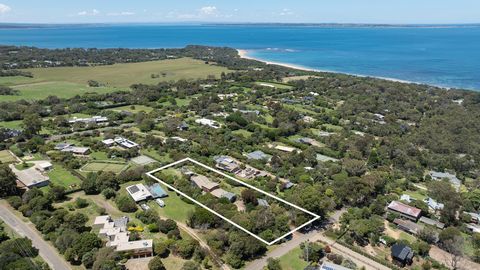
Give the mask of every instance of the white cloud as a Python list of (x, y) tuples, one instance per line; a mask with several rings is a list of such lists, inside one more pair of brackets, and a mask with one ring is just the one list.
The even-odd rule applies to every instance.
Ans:
[(76, 14), (79, 16), (95, 16), (101, 13), (100, 12), (100, 11), (96, 9), (94, 9), (90, 11), (81, 11)]
[(206, 15), (208, 16), (212, 15), (216, 15), (218, 10), (217, 9), (215, 6), (206, 6), (201, 8), (200, 7), (199, 13), (202, 15)]
[(289, 9), (285, 8), (278, 14), (281, 16), (289, 16), (295, 14)]
[(122, 12), (117, 12), (111, 13), (107, 13), (107, 16), (131, 16), (136, 14), (133, 12), (128, 11), (124, 11)]
[(11, 10), (12, 9), (8, 6), (4, 4), (1, 4), (0, 2), (0, 14), (4, 14), (10, 12)]

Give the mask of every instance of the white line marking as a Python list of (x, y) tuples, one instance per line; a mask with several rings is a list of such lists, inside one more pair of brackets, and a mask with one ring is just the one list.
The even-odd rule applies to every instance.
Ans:
[[(320, 216), (305, 209), (282, 199), (276, 196), (266, 192), (249, 184), (239, 180), (216, 169), (190, 158), (185, 158), (146, 173), (146, 175), (171, 189), (190, 200), (234, 226), (257, 239), (262, 242), (268, 245), (272, 245), (281, 240), (287, 236), (295, 232), (312, 223), (316, 220), (320, 219)], [(219, 174), (225, 177), (268, 196), (275, 199), (280, 201), (286, 204), (310, 215), (314, 216), (314, 218), (291, 231), (274, 240), (270, 242), (263, 239), (227, 218), (215, 211), (194, 199), (167, 183), (154, 176), (153, 174), (165, 169), (175, 166), (184, 162), (189, 161), (200, 166)]]

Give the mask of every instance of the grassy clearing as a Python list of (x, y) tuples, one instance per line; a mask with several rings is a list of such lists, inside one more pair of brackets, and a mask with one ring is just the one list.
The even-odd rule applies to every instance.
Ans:
[(169, 163), (173, 161), (168, 154), (166, 155), (160, 155), (156, 150), (152, 149), (147, 149), (149, 150), (143, 149), (139, 152), (142, 154), (151, 157), (151, 158), (156, 160), (163, 164), (165, 164)]
[(247, 130), (241, 129), (238, 130), (236, 130), (232, 132), (232, 133), (236, 135), (243, 136), (245, 138), (250, 138), (252, 134), (253, 133)]
[(126, 105), (128, 106), (123, 106), (114, 108), (111, 110), (118, 111), (125, 111), (133, 113), (137, 113), (142, 112), (149, 113), (154, 110), (154, 108), (142, 105)]
[(102, 87), (95, 88), (91, 88), (86, 85), (86, 83), (82, 84), (75, 83), (62, 81), (50, 81), (48, 82), (44, 82), (14, 86), (13, 88), (20, 91), (20, 95), (5, 96), (0, 96), (0, 101), (14, 101), (23, 99), (30, 100), (46, 99), (49, 96), (56, 96), (60, 98), (69, 98), (73, 97), (77, 95), (82, 95), (86, 93), (106, 93), (123, 90), (129, 90), (126, 88)]
[(162, 259), (162, 261), (164, 265), (167, 270), (172, 270), (181, 269), (183, 265), (187, 260), (185, 260), (180, 257), (174, 256), (175, 255), (171, 255), (166, 258)]
[(265, 82), (259, 81), (254, 83), (260, 86), (275, 88), (282, 89), (292, 89), (293, 87), (289, 85), (278, 83), (269, 82)]
[(0, 85), (12, 86), (25, 84), (29, 84), (41, 82), (41, 79), (37, 78), (32, 78), (20, 76), (10, 76), (8, 77), (0, 77)]
[(0, 151), (0, 162), (5, 163), (10, 163), (15, 162), (18, 160), (7, 150), (2, 150), (4, 151)]
[[(21, 126), (23, 122), (22, 120), (16, 120), (14, 121), (4, 121), (0, 122), (0, 127), (12, 129), (16, 129), (19, 130), (23, 128)], [(1, 101), (4, 96), (0, 96), (0, 101)]]
[(286, 254), (279, 258), (280, 260), (280, 264), (283, 270), (301, 270), (305, 269), (308, 265), (304, 260), (300, 258), (301, 253), (302, 255), (302, 249), (301, 251), (300, 247), (296, 247), (296, 248), (290, 251)]
[(72, 189), (77, 188), (82, 184), (81, 180), (79, 179), (66, 169), (62, 166), (59, 164), (54, 164), (53, 169), (47, 173), (50, 178), (51, 183), (55, 184), (56, 185), (63, 186), (68, 189)]
[[(89, 80), (95, 80), (108, 86), (119, 87), (128, 87), (134, 83), (154, 84), (165, 81), (184, 79), (190, 79), (207, 78), (208, 75), (215, 75), (218, 79), (222, 72), (228, 72), (228, 69), (222, 67), (206, 64), (202, 61), (189, 58), (183, 58), (179, 59), (175, 59), (137, 63), (117, 64), (105, 66), (85, 67), (69, 67), (26, 69), (34, 75), (34, 77), (44, 81), (64, 81), (79, 84), (86, 85)], [(158, 75), (159, 78), (152, 78), (152, 74)]]
[(119, 173), (126, 168), (127, 165), (125, 163), (121, 163), (101, 162), (90, 162), (92, 163), (88, 163), (80, 169), (81, 171), (88, 172), (108, 171), (116, 173)]
[(194, 210), (194, 205), (188, 203), (182, 200), (176, 193), (172, 191), (168, 191), (169, 197), (167, 197), (162, 199), (165, 203), (166, 206), (162, 208), (160, 207), (153, 201), (148, 204), (157, 211), (162, 218), (169, 218), (181, 222), (186, 223), (189, 213)]

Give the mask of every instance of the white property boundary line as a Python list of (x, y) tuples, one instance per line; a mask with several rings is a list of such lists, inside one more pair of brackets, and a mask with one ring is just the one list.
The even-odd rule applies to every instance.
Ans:
[[(272, 245), (286, 237), (291, 234), (297, 231), (310, 224), (316, 220), (320, 219), (320, 216), (305, 209), (264, 191), (249, 184), (239, 180), (216, 169), (190, 158), (185, 158), (146, 173), (148, 176), (178, 193), (183, 196), (187, 198), (200, 206), (231, 224), (239, 229), (252, 236), (264, 243), (268, 245)], [(167, 183), (157, 178), (153, 174), (165, 169), (166, 169), (177, 165), (188, 161), (212, 171), (241, 184), (245, 186), (255, 190), (263, 194), (280, 201), (303, 212), (307, 213), (315, 217), (314, 218), (289, 232), (270, 242), (268, 242), (246, 229), (227, 218), (218, 213), (184, 193)]]

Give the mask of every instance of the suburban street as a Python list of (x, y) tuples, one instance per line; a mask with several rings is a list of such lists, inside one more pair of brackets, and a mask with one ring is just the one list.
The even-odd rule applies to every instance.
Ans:
[(259, 259), (253, 261), (247, 264), (244, 270), (255, 270), (262, 269), (267, 263), (268, 258), (278, 258), (286, 254), (290, 251), (297, 247), (303, 242), (307, 241), (313, 242), (320, 241), (330, 245), (333, 252), (343, 256), (350, 259), (360, 267), (364, 266), (366, 269), (379, 270), (389, 270), (390, 268), (376, 262), (341, 245), (336, 243), (332, 240), (323, 235), (323, 233), (319, 231), (313, 231), (306, 234), (296, 233), (292, 240), (282, 244), (277, 248), (267, 253), (267, 255)]
[(0, 201), (0, 217), (5, 223), (19, 234), (28, 238), (32, 240), (33, 246), (39, 249), (39, 254), (49, 265), (52, 269), (57, 270), (71, 269), (70, 264), (65, 261), (63, 257), (57, 252), (55, 248), (45, 241), (32, 225), (27, 224), (14, 214), (14, 210), (4, 201)]

